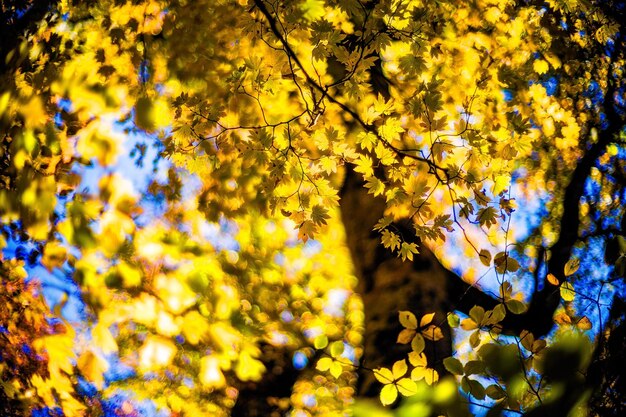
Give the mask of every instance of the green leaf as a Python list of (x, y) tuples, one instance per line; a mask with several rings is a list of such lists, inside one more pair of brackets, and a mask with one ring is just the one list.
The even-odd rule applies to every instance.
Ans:
[(475, 306), (470, 309), (469, 315), (472, 320), (476, 323), (480, 325), (482, 322), (485, 312), (484, 308), (480, 306)]
[(485, 371), (485, 364), (483, 361), (479, 360), (471, 360), (466, 363), (463, 370), (465, 375), (480, 374), (484, 373)]
[(508, 309), (514, 314), (521, 314), (527, 311), (527, 306), (522, 302), (518, 300), (512, 299), (510, 299), (505, 302)]
[(482, 264), (488, 267), (490, 266), (492, 257), (491, 258), (491, 253), (487, 250), (486, 249), (482, 249), (479, 254), (479, 258)]
[(453, 357), (448, 357), (443, 360), (443, 363), (446, 370), (452, 374), (457, 375), (463, 375), (464, 373), (463, 366), (461, 362), (457, 359)]
[(464, 392), (470, 394), (474, 397), (479, 400), (483, 400), (485, 397), (485, 389), (480, 382), (471, 379), (466, 376), (462, 378), (461, 386)]
[(336, 358), (342, 355), (342, 354), (344, 350), (344, 345), (343, 341), (336, 341), (330, 344), (330, 355)]
[(457, 328), (460, 324), (460, 319), (458, 315), (454, 313), (450, 313), (447, 315), (447, 319), (448, 325), (452, 328)]
[(506, 396), (506, 392), (499, 385), (493, 384), (488, 386), (485, 390), (486, 395), (491, 398), (495, 400), (498, 400), (505, 397)]
[(496, 254), (494, 258), (494, 264), (498, 273), (503, 274), (506, 272), (515, 272), (520, 268), (519, 263), (515, 259), (511, 257), (505, 252), (501, 252)]
[(470, 335), (469, 341), (472, 348), (476, 348), (480, 343), (481, 338), (480, 337), (480, 329), (478, 329)]

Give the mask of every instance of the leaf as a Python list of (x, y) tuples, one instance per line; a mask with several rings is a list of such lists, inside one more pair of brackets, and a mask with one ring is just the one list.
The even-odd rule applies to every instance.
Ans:
[(102, 350), (104, 354), (118, 351), (118, 346), (115, 340), (108, 327), (102, 323), (96, 324), (91, 331), (93, 343)]
[(330, 217), (327, 209), (319, 205), (314, 205), (311, 209), (311, 219), (315, 224), (320, 225), (326, 225), (327, 221)]
[(505, 303), (508, 309), (514, 314), (521, 314), (527, 311), (527, 306), (522, 302), (518, 300), (512, 299), (508, 299)]
[(332, 358), (326, 357), (324, 357), (319, 359), (316, 365), (316, 369), (323, 372), (329, 370), (333, 363), (334, 362)]
[(491, 258), (491, 253), (487, 250), (486, 249), (482, 249), (479, 254), (479, 258), (482, 264), (488, 267), (490, 266), (492, 257)]
[(419, 253), (417, 245), (414, 243), (403, 242), (401, 246), (400, 253), (401, 257), (403, 261), (407, 259), (411, 261), (413, 260), (413, 255)]
[(398, 390), (395, 385), (391, 384), (388, 384), (383, 387), (380, 394), (380, 400), (383, 405), (389, 405), (393, 403), (397, 398), (398, 392)]
[(416, 330), (410, 329), (403, 329), (399, 334), (396, 342), (402, 344), (407, 344), (412, 341), (416, 333)]
[(411, 396), (417, 394), (417, 385), (412, 379), (408, 378), (403, 378), (396, 382), (396, 386), (399, 392), (404, 396)]
[(563, 312), (564, 313), (560, 313), (555, 316), (554, 319), (557, 324), (564, 325), (571, 324), (572, 322), (571, 318), (568, 314)]
[(478, 324), (473, 320), (470, 318), (466, 318), (468, 319), (463, 319), (460, 324), (461, 328), (464, 330), (468, 331), (473, 330), (478, 328)]
[(550, 274), (547, 274), (546, 279), (549, 283), (553, 285), (558, 286), (560, 285), (559, 281), (552, 273), (548, 273)]
[(460, 319), (458, 315), (454, 313), (449, 313), (447, 316), (447, 320), (448, 324), (451, 328), (455, 328), (459, 327), (460, 323)]
[(383, 182), (377, 178), (373, 176), (372, 176), (368, 178), (364, 186), (370, 191), (367, 191), (375, 196), (376, 196), (384, 194), (385, 188), (385, 186)]
[(497, 223), (496, 222), (497, 213), (494, 207), (487, 207), (485, 208), (481, 208), (478, 212), (476, 216), (476, 220), (478, 221), (481, 226), (485, 226), (488, 228)]
[(536, 59), (533, 63), (533, 68), (536, 73), (541, 75), (547, 73), (549, 69), (549, 65), (548, 64), (545, 60), (541, 59)]
[(401, 242), (400, 237), (396, 234), (386, 229), (381, 232), (381, 241), (384, 247), (392, 250), (396, 250), (400, 248)]
[(394, 363), (392, 367), (393, 380), (397, 380), (406, 374), (408, 367), (406, 361), (407, 360), (399, 360)]
[(464, 373), (463, 366), (461, 362), (457, 359), (453, 357), (448, 357), (444, 359), (443, 363), (446, 370), (452, 374), (457, 375), (463, 375)]
[(516, 272), (520, 267), (518, 262), (514, 258), (510, 257), (508, 253), (504, 252), (499, 252), (501, 253), (496, 254), (494, 258), (494, 264), (498, 273), (503, 274), (506, 272)]
[(580, 266), (580, 259), (578, 258), (571, 258), (566, 264), (564, 268), (564, 273), (566, 277), (572, 275), (577, 272)]
[(470, 309), (469, 314), (470, 318), (476, 323), (478, 324), (482, 324), (482, 322), (485, 312), (484, 308), (480, 306), (475, 306)]
[(416, 317), (412, 312), (408, 311), (400, 311), (399, 314), (399, 320), (402, 326), (408, 329), (417, 329), (417, 321)]
[(65, 262), (67, 258), (67, 250), (57, 242), (52, 242), (46, 243), (41, 261), (42, 265), (51, 273), (53, 269), (62, 267)]
[(423, 352), (423, 351), (425, 347), (425, 342), (424, 338), (421, 334), (417, 333), (411, 342), (411, 347), (413, 351), (419, 353)]
[(199, 380), (204, 387), (221, 388), (226, 385), (226, 379), (220, 367), (218, 357), (211, 355), (201, 357), (200, 364)]
[(380, 382), (384, 384), (389, 384), (393, 382), (394, 380), (393, 374), (391, 370), (387, 368), (382, 367), (373, 370), (373, 373), (376, 379)]
[(480, 335), (480, 330), (478, 329), (470, 335), (469, 341), (472, 348), (476, 348), (480, 343), (481, 340)]
[(565, 281), (561, 284), (560, 289), (560, 294), (563, 300), (567, 302), (572, 301), (574, 300), (575, 296), (575, 292), (572, 285), (567, 281)]
[(490, 384), (485, 390), (486, 395), (491, 398), (495, 400), (498, 400), (505, 397), (506, 393), (503, 389), (503, 388), (498, 385), (494, 384)]
[(104, 379), (103, 373), (107, 371), (109, 367), (107, 361), (94, 353), (90, 350), (89, 350), (80, 355), (77, 361), (77, 366), (78, 368), (86, 379), (91, 382), (99, 389), (103, 389)]
[(486, 365), (484, 361), (478, 360), (471, 360), (466, 363), (463, 370), (466, 375), (479, 374), (484, 373)]
[(485, 398), (485, 389), (480, 382), (471, 379), (466, 376), (464, 376), (461, 381), (461, 386), (463, 391), (473, 396), (477, 399), (482, 400)]
[(343, 365), (338, 361), (333, 361), (331, 365), (329, 370), (331, 375), (336, 378), (340, 378), (339, 377), (343, 372)]
[(420, 321), (420, 327), (425, 327), (432, 322), (433, 319), (435, 315), (435, 313), (431, 313), (423, 315)]
[(328, 344), (329, 343), (328, 338), (325, 334), (322, 334), (315, 337), (314, 342), (314, 347), (319, 350), (325, 348)]
[(238, 360), (234, 368), (235, 374), (241, 381), (259, 381), (266, 370), (265, 365), (259, 360), (253, 357), (249, 352), (245, 350), (239, 353)]
[(330, 352), (331, 356), (335, 358), (339, 357), (343, 354), (344, 350), (344, 345), (343, 341), (339, 340), (341, 341), (336, 341), (330, 344)]
[(577, 327), (582, 330), (588, 330), (592, 329), (592, 324), (588, 317), (587, 316), (583, 316), (577, 323)]
[(413, 351), (415, 352), (411, 352), (408, 354), (409, 362), (415, 367), (426, 367), (427, 365), (427, 358), (425, 354), (420, 352), (420, 353)]
[(442, 331), (440, 327), (433, 325), (431, 325), (421, 331), (422, 335), (427, 339), (435, 342), (440, 340), (444, 338), (443, 332)]

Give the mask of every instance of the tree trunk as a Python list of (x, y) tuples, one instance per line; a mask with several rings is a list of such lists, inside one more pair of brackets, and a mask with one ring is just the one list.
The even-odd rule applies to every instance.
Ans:
[[(371, 369), (382, 366), (391, 367), (394, 361), (404, 358), (410, 349), (409, 345), (396, 344), (397, 336), (402, 329), (397, 312), (407, 310), (413, 312), (418, 318), (427, 313), (436, 313), (434, 323), (440, 326), (444, 335), (443, 339), (435, 343), (427, 341), (426, 352), (429, 366), (443, 372), (442, 359), (451, 355), (451, 342), (450, 331), (446, 318), (450, 300), (446, 285), (449, 272), (441, 265), (429, 249), (422, 245), (419, 253), (412, 262), (402, 260), (380, 244), (380, 235), (371, 229), (384, 214), (385, 201), (368, 193), (358, 175), (349, 168), (341, 194), (340, 206), (348, 245), (359, 282), (357, 290), (363, 299), (365, 319), (364, 342), (357, 393), (363, 396), (376, 396), (380, 387), (376, 385)], [(408, 224), (398, 224), (394, 226), (400, 229), (404, 238), (409, 239), (415, 235)]]

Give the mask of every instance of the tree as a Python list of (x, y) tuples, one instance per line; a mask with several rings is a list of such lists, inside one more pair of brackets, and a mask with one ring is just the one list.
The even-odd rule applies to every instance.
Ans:
[[(2, 328), (1, 400), (9, 416), (38, 410), (65, 415), (134, 415), (161, 412), (173, 415), (340, 415), (350, 408), (355, 415), (468, 415), (488, 410), (489, 415), (605, 415), (624, 408), (624, 392), (618, 369), (624, 344), (623, 317), (625, 159), (624, 3), (619, 1), (413, 1), (409, 0), (145, 1), (6, 2), (2, 3), (0, 121), (2, 131), (0, 205), (3, 254)], [(62, 292), (78, 291), (86, 307), (82, 319), (68, 317), (63, 299), (48, 313), (32, 282), (41, 278), (45, 292), (52, 275), (62, 281)], [(375, 397), (387, 410), (362, 398)]]

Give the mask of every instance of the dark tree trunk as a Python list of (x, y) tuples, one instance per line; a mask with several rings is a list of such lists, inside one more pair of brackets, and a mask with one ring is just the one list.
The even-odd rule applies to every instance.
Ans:
[[(397, 312), (405, 310), (413, 312), (418, 318), (425, 313), (436, 313), (434, 322), (440, 326), (445, 337), (436, 343), (427, 342), (426, 352), (429, 365), (443, 373), (442, 359), (451, 355), (450, 330), (445, 316), (450, 307), (447, 286), (449, 272), (440, 264), (428, 248), (421, 246), (419, 255), (411, 262), (402, 260), (380, 244), (380, 235), (372, 230), (374, 226), (383, 215), (385, 201), (368, 194), (358, 174), (349, 169), (341, 193), (341, 213), (346, 232), (347, 244), (351, 253), (356, 275), (359, 279), (357, 291), (362, 296), (365, 318), (364, 343), (361, 361), (362, 369), (359, 373), (358, 394), (366, 396), (375, 396), (380, 391), (370, 370), (382, 366), (391, 367), (394, 361), (405, 358), (411, 346), (397, 344), (396, 339), (402, 329)], [(393, 225), (400, 229), (405, 239), (415, 235), (408, 224), (398, 224)]]
[(626, 357), (624, 353), (626, 349), (626, 302), (615, 296), (608, 322), (605, 329), (598, 337), (598, 344), (587, 374), (587, 385), (594, 390), (589, 403), (590, 417), (611, 417), (626, 416)]

